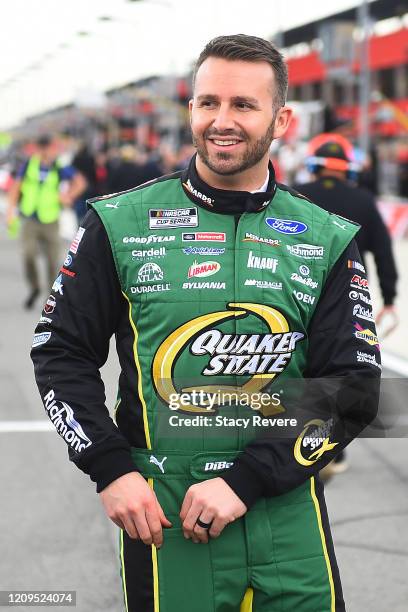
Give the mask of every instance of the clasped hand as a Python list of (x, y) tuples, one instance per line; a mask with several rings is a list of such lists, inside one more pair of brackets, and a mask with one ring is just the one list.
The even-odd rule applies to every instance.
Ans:
[[(171, 522), (167, 519), (154, 491), (140, 474), (135, 471), (122, 476), (111, 483), (99, 494), (107, 516), (133, 539), (139, 539), (148, 545), (154, 544), (159, 549), (163, 542), (163, 527), (168, 528), (172, 526)], [(209, 539), (218, 537), (227, 525), (245, 514), (247, 510), (246, 506), (223, 479), (217, 478), (192, 485), (187, 491), (181, 508), (180, 515), (184, 536), (196, 543), (207, 543)], [(196, 523), (198, 519), (209, 527), (205, 528)]]

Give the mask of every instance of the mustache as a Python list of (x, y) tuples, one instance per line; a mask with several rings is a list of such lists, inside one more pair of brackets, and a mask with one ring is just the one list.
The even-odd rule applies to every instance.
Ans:
[(242, 132), (237, 132), (233, 130), (229, 129), (221, 131), (217, 130), (209, 129), (204, 132), (204, 137), (207, 138), (211, 136), (212, 137), (234, 137), (237, 139), (242, 140), (246, 140), (246, 134)]

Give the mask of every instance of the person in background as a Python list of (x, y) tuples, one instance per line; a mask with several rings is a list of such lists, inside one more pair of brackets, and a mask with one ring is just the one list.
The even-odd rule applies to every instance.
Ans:
[[(295, 189), (329, 212), (334, 213), (358, 223), (361, 227), (355, 239), (363, 260), (368, 251), (373, 253), (383, 299), (383, 307), (375, 318), (378, 326), (386, 316), (392, 317), (392, 330), (399, 323), (395, 303), (397, 292), (396, 288), (398, 276), (389, 233), (376, 206), (374, 197), (370, 191), (356, 186), (347, 179), (352, 166), (352, 145), (342, 136), (335, 134), (322, 134), (312, 140), (308, 149), (312, 154), (309, 161), (316, 179), (308, 183), (294, 185)], [(348, 467), (343, 451), (322, 471), (322, 478), (327, 479), (334, 475), (345, 471)], [(356, 262), (350, 262), (351, 266)]]
[(79, 225), (87, 212), (86, 204), (86, 200), (101, 195), (96, 189), (96, 167), (95, 158), (89, 146), (85, 142), (80, 145), (78, 150), (73, 157), (72, 162), (72, 167), (85, 178), (87, 184), (86, 188), (75, 201), (73, 207), (77, 216)]
[(116, 168), (112, 169), (109, 185), (111, 192), (120, 192), (133, 188), (161, 175), (161, 168), (154, 162), (147, 159), (145, 155), (139, 152), (133, 145), (128, 144), (122, 146), (120, 150), (120, 161)]
[(21, 239), (23, 254), (24, 271), (29, 287), (29, 292), (23, 306), (28, 309), (32, 308), (40, 293), (40, 284), (37, 263), (37, 254), (40, 250), (44, 251), (47, 263), (48, 285), (52, 287), (59, 264), (59, 248), (60, 244), (58, 226), (61, 207), (71, 207), (76, 199), (86, 189), (86, 182), (82, 175), (69, 166), (61, 166), (57, 160), (57, 145), (51, 136), (43, 135), (36, 142), (37, 152), (21, 165), (16, 174), (15, 180), (9, 192), (7, 212), (7, 223), (11, 224), (14, 218), (19, 214), (22, 222), (21, 231)]
[(357, 187), (348, 180), (349, 172), (353, 169), (352, 158), (352, 145), (342, 136), (335, 134), (322, 134), (311, 141), (309, 150), (315, 153), (310, 159), (315, 179), (308, 183), (294, 185), (295, 189), (329, 212), (342, 216), (359, 224), (361, 228), (356, 237), (356, 243), (363, 259), (367, 252), (371, 252), (374, 257), (383, 300), (383, 307), (376, 317), (377, 326), (386, 314), (392, 316), (397, 324), (397, 311), (395, 305), (398, 275), (395, 260), (393, 255), (391, 239), (386, 226), (376, 206), (374, 197), (368, 190)]
[(111, 192), (110, 185), (110, 178), (112, 170), (112, 166), (109, 159), (109, 147), (105, 144), (95, 153), (95, 176), (96, 180), (95, 185), (95, 190), (96, 194), (101, 195), (105, 195)]

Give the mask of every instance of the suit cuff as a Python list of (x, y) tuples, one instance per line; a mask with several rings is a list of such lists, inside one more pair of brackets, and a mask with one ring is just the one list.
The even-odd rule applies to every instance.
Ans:
[(89, 457), (78, 460), (78, 458), (71, 458), (80, 469), (90, 476), (91, 480), (97, 484), (96, 490), (98, 494), (113, 481), (127, 473), (134, 471), (138, 471), (131, 456), (130, 448), (119, 447), (118, 446), (111, 448), (98, 448), (98, 452)]
[(244, 455), (241, 455), (234, 463), (234, 465), (227, 471), (221, 477), (231, 488), (246, 506), (248, 510), (263, 494), (264, 485), (262, 480), (258, 474), (248, 463)]

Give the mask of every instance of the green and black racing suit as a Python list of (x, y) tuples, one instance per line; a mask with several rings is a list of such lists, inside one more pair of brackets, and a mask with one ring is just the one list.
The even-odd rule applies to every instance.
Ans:
[[(365, 271), (353, 238), (359, 226), (326, 212), (274, 180), (272, 165), (266, 193), (231, 192), (210, 188), (197, 175), (194, 157), (188, 168), (129, 191), (96, 199), (70, 248), (36, 330), (32, 352), (37, 381), (47, 414), (68, 446), (70, 459), (96, 482), (98, 492), (121, 475), (137, 469), (148, 479), (173, 526), (165, 532), (165, 543), (159, 551), (121, 533), (122, 576), (126, 610), (150, 612), (224, 612), (243, 611), (338, 612), (345, 609), (318, 471), (375, 417), (380, 360)], [(184, 539), (178, 512), (189, 485), (215, 476), (221, 476), (249, 508), (245, 516), (226, 527), (219, 538), (199, 547)], [(114, 423), (104, 405), (104, 387), (98, 371), (107, 359), (110, 338), (114, 333), (121, 369)]]

